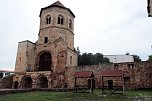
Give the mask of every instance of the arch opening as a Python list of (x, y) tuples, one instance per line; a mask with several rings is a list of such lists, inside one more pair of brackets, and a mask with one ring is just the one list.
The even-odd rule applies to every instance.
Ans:
[(22, 84), (22, 88), (32, 88), (32, 81), (31, 77), (25, 77), (24, 79), (23, 77)]
[(48, 81), (46, 77), (40, 77), (37, 82), (37, 88), (48, 88)]
[(44, 53), (40, 55), (39, 60), (39, 69), (37, 70), (42, 71), (51, 71), (52, 59), (51, 54), (49, 53)]

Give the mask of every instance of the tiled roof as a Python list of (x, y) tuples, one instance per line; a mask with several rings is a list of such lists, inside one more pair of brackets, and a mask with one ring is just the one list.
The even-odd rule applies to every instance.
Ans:
[(108, 77), (118, 77), (121, 76), (119, 77), (123, 76), (123, 71), (121, 70), (104, 70), (100, 72), (101, 74), (101, 76)]
[(44, 8), (41, 8), (40, 15), (38, 16), (41, 16), (42, 10), (45, 9), (53, 7), (59, 7), (65, 9), (67, 9), (73, 16), (74, 18), (75, 16), (71, 10), (63, 5), (60, 1), (56, 1), (55, 3), (51, 4), (51, 5)]
[(83, 78), (87, 78), (94, 77), (94, 76), (93, 72), (89, 71), (78, 71), (73, 74), (74, 77)]
[(49, 7), (53, 6), (57, 6), (61, 7), (66, 8), (60, 1), (56, 1), (56, 2), (50, 5)]

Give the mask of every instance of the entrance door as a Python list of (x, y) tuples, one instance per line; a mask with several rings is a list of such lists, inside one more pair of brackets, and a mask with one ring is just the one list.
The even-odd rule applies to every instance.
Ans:
[(113, 80), (108, 80), (108, 87), (109, 89), (113, 89)]
[(124, 82), (125, 88), (127, 91), (130, 87), (130, 77), (124, 77)]
[[(92, 81), (92, 88), (95, 89), (95, 80), (93, 78)], [(88, 79), (88, 88), (90, 88), (91, 86), (91, 79)]]
[(50, 71), (51, 69), (51, 63), (52, 65), (51, 58), (51, 54), (49, 53), (44, 53), (42, 54), (41, 55), (39, 61), (39, 71)]

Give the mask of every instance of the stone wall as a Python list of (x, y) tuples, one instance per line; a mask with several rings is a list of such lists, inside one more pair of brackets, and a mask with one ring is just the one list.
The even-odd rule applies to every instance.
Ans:
[(1, 79), (0, 80), (0, 89), (11, 89), (12, 88), (13, 80), (13, 76), (7, 76)]
[(76, 71), (92, 71), (94, 74), (95, 75), (96, 87), (100, 87), (101, 85), (101, 80), (100, 71), (103, 70), (123, 70), (124, 75), (125, 85), (127, 89), (131, 89), (146, 88), (152, 88), (152, 62), (150, 62), (146, 61), (148, 62), (143, 62), (135, 63), (137, 62), (131, 63), (133, 62), (129, 63), (113, 64), (105, 64), (89, 66), (84, 66), (68, 67), (68, 68), (66, 72), (66, 76), (68, 77), (67, 79), (68, 83), (68, 87), (71, 88), (75, 87), (74, 86), (74, 80), (73, 73)]
[(31, 67), (34, 67), (34, 56), (35, 44), (27, 40), (25, 41), (19, 42), (18, 47), (16, 60), (15, 71), (18, 72), (25, 72), (28, 68), (32, 70), (34, 69)]
[[(30, 72), (20, 73), (16, 73), (16, 74), (13, 79), (15, 85), (15, 81), (19, 82), (18, 83), (18, 84), (17, 88), (21, 89), (30, 88), (44, 88), (39, 86), (40, 82), (39, 82), (41, 78), (46, 78), (47, 80), (47, 87), (43, 87), (46, 88), (52, 89), (55, 88), (64, 88), (66, 84), (67, 81), (65, 80), (67, 80), (65, 76), (65, 73), (63, 72), (59, 73), (55, 72), (54, 73), (50, 71), (47, 71), (43, 72)], [(25, 83), (30, 84), (28, 85), (32, 85), (29, 87), (25, 87)], [(29, 81), (26, 81), (26, 78), (30, 78), (31, 80), (31, 84), (29, 79)], [(40, 83), (45, 83), (43, 82), (42, 82)], [(15, 86), (14, 84), (13, 86)]]
[[(81, 66), (69, 67), (65, 67), (65, 71), (61, 73), (48, 71), (40, 72), (28, 72), (16, 73), (13, 81), (18, 81), (18, 88), (22, 89), (23, 88), (23, 81), (24, 81), (26, 77), (30, 77), (32, 79), (32, 83), (31, 84), (32, 88), (39, 88), (38, 85), (39, 81), (41, 77), (45, 77), (48, 81), (48, 87), (49, 89), (60, 88), (64, 88), (66, 87), (70, 89), (74, 87), (74, 79), (73, 75), (75, 71), (91, 71), (93, 72), (95, 76), (94, 81), (95, 79), (95, 84), (96, 88), (102, 87), (101, 86), (101, 78), (100, 71), (103, 70), (123, 70), (124, 76), (123, 75), (126, 89), (131, 89), (148, 88), (152, 88), (152, 62), (150, 62), (146, 61), (148, 62), (143, 62), (135, 63), (137, 62), (131, 63), (112, 64), (106, 64), (87, 66)], [(2, 80), (1, 80), (0, 84), (1, 88), (10, 88), (12, 84), (12, 77), (8, 78), (6, 78)], [(107, 78), (104, 80), (114, 80), (114, 85), (121, 84), (120, 82), (120, 78)], [(89, 79), (79, 79), (78, 82), (81, 85), (87, 85), (87, 80)], [(107, 81), (106, 84), (107, 86)]]

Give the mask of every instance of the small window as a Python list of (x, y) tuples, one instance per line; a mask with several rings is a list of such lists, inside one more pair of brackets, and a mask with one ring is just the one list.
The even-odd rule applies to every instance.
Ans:
[(72, 56), (70, 56), (70, 65), (72, 65)]
[(45, 44), (48, 43), (48, 37), (45, 37), (44, 42)]
[(63, 16), (59, 15), (58, 18), (58, 24), (59, 24), (63, 25), (64, 21), (64, 20)]
[(70, 18), (69, 23), (69, 28), (73, 29), (72, 28), (72, 22)]
[(134, 69), (134, 64), (128, 64), (128, 69)]
[(109, 89), (113, 89), (113, 80), (108, 80), (108, 87)]
[(114, 64), (114, 68), (118, 69), (119, 65), (118, 64)]
[(51, 16), (47, 16), (46, 19), (46, 24), (51, 24)]
[(21, 61), (21, 59), (23, 58), (19, 57), (19, 61)]

